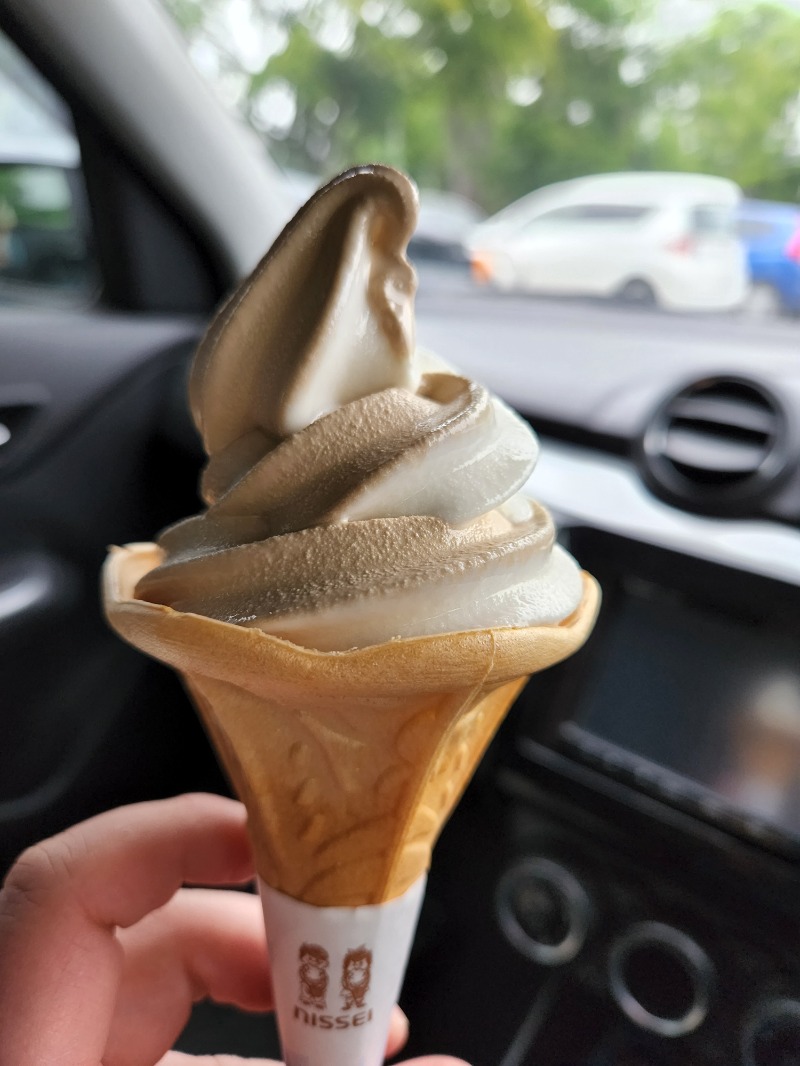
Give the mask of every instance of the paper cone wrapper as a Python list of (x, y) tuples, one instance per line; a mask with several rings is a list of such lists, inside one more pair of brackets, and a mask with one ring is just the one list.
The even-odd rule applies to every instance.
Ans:
[(255, 630), (135, 599), (134, 590), (139, 578), (162, 560), (161, 550), (154, 544), (136, 544), (111, 551), (104, 573), (105, 607), (110, 624), (131, 644), (178, 669), (185, 680), (234, 787), (247, 808), (258, 874), (273, 890), (316, 907), (362, 907), (401, 897), (428, 869), (433, 844), (511, 703), (530, 674), (564, 659), (582, 645), (591, 630), (600, 600), (596, 582), (584, 574), (584, 597), (579, 609), (559, 625), (479, 630), (393, 641), (348, 652), (317, 652)]
[(285, 1066), (379, 1066), (384, 1061), (391, 1011), (398, 998), (427, 881), (423, 875), (399, 897), (377, 905), (354, 907), (315, 907), (282, 894), (259, 880), (272, 970), (276, 1012)]

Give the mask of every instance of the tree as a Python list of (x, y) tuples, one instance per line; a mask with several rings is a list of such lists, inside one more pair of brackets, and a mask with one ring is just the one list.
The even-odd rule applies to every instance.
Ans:
[[(212, 42), (218, 74), (264, 136), (272, 156), (285, 165), (324, 177), (352, 163), (378, 159), (406, 168), (421, 184), (461, 192), (491, 210), (543, 184), (582, 174), (621, 169), (671, 169), (709, 172), (731, 177), (752, 193), (780, 199), (800, 198), (800, 14), (770, 1), (723, 8), (693, 37), (633, 34), (655, 7), (663, 13), (666, 0), (277, 0), (165, 0), (196, 46)], [(244, 45), (230, 18), (248, 16)]]
[[(535, 76), (555, 46), (555, 35), (539, 7), (525, 0), (353, 0), (346, 5), (338, 0), (317, 0), (288, 18), (289, 40), (285, 52), (273, 58), (253, 83), (254, 95), (276, 78), (294, 87), (297, 104), (296, 119), (283, 144), (275, 146), (288, 162), (334, 170), (355, 160), (379, 158), (408, 170), (423, 184), (446, 187), (474, 198), (487, 198), (482, 162), (496, 151), (503, 124), (500, 113), (509, 105), (505, 90), (509, 80)], [(326, 25), (337, 19), (351, 28), (343, 48), (326, 46)], [(335, 140), (330, 136), (329, 117), (335, 115)]]
[(541, 185), (582, 175), (617, 170), (647, 168), (653, 165), (652, 153), (641, 145), (640, 122), (652, 98), (650, 46), (632, 44), (630, 29), (650, 12), (650, 4), (585, 0), (566, 9), (552, 5), (559, 13), (557, 45), (541, 72), (537, 95), (531, 103), (504, 110), (500, 150), (492, 161), (494, 186), (505, 202)]
[(650, 116), (652, 155), (666, 168), (714, 173), (736, 180), (748, 193), (792, 202), (800, 199), (800, 14), (775, 3), (760, 3), (750, 7), (737, 7), (721, 11), (701, 35), (679, 43), (664, 53), (655, 76), (656, 109)]
[[(624, 82), (619, 67), (628, 54), (626, 28), (649, 7), (649, 0), (380, 0), (285, 0), (282, 8), (251, 0), (250, 9), (264, 21), (271, 18), (282, 43), (250, 77), (244, 102), (251, 121), (269, 137), (271, 154), (284, 165), (327, 175), (353, 162), (378, 159), (406, 168), (420, 184), (458, 191), (493, 209), (547, 181), (576, 174), (631, 165), (636, 159), (635, 129), (647, 86)], [(194, 38), (210, 31), (202, 9), (217, 18), (225, 0), (167, 0)]]

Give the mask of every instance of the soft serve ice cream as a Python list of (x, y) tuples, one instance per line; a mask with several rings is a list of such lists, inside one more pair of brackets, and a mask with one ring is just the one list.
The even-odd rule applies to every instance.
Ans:
[[(343, 174), (310, 200), (214, 321), (198, 353), (189, 398), (209, 456), (202, 487), (208, 509), (164, 532), (158, 542), (112, 548), (103, 577), (108, 620), (125, 639), (180, 671), (247, 813), (265, 914), (279, 1027), (286, 1066), (379, 1066), (414, 929), (433, 845), (487, 745), (528, 675), (567, 657), (587, 639), (598, 607), (598, 588), (557, 545), (548, 513), (518, 493), (536, 461), (536, 440), (524, 423), (484, 389), (414, 349), (412, 308), (414, 276), (403, 254), (417, 214), (413, 185), (385, 167), (367, 167)], [(357, 957), (364, 973), (347, 985), (348, 963)], [(313, 990), (309, 991), (309, 944), (314, 948)]]
[[(415, 277), (403, 254), (416, 219), (416, 194), (407, 179), (386, 167), (349, 171), (315, 196), (285, 230), (244, 291), (239, 293), (200, 347), (190, 385), (191, 406), (210, 459), (202, 482), (207, 511), (167, 530), (158, 540), (166, 559), (137, 584), (139, 598), (266, 632), (321, 651), (344, 650), (402, 637), (494, 627), (554, 624), (574, 613), (581, 601), (584, 583), (575, 563), (555, 542), (548, 512), (519, 494), (536, 462), (537, 438), (519, 417), (485, 389), (415, 350), (412, 311)], [(258, 305), (259, 313), (237, 328), (248, 304)]]

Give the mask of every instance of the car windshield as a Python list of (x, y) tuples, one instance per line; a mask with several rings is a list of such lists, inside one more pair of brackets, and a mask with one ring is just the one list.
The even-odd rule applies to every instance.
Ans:
[(764, 362), (763, 332), (781, 365), (797, 342), (793, 318), (800, 310), (800, 268), (777, 238), (770, 268), (753, 256), (752, 242), (772, 225), (774, 205), (794, 205), (800, 196), (800, 6), (797, 0), (466, 0), (457, 4), (418, 0), (162, 0), (185, 34), (194, 63), (257, 132), (270, 156), (282, 166), (296, 204), (333, 173), (356, 163), (379, 159), (412, 175), (421, 190), (421, 224), (410, 251), (420, 273), (422, 298), (435, 301), (461, 291), (486, 317), (524, 316), (537, 337), (536, 321), (564, 319), (560, 349), (569, 356), (585, 339), (573, 335), (581, 317), (602, 315), (602, 330), (591, 329), (604, 353), (610, 336), (651, 333), (654, 314), (669, 315), (675, 348), (695, 346), (709, 326), (738, 346), (751, 345), (753, 364)]

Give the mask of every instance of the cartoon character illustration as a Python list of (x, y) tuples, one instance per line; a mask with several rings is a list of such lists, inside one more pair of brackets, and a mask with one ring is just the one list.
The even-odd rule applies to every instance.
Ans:
[(299, 958), (300, 1002), (305, 1005), (321, 1009), (326, 1008), (326, 995), (329, 978), (327, 970), (329, 963), (329, 956), (327, 951), (319, 945), (303, 943), (299, 950)]
[(341, 983), (341, 992), (344, 1001), (342, 1009), (365, 1008), (365, 998), (369, 990), (371, 970), (372, 952), (362, 946), (347, 952), (344, 958)]

